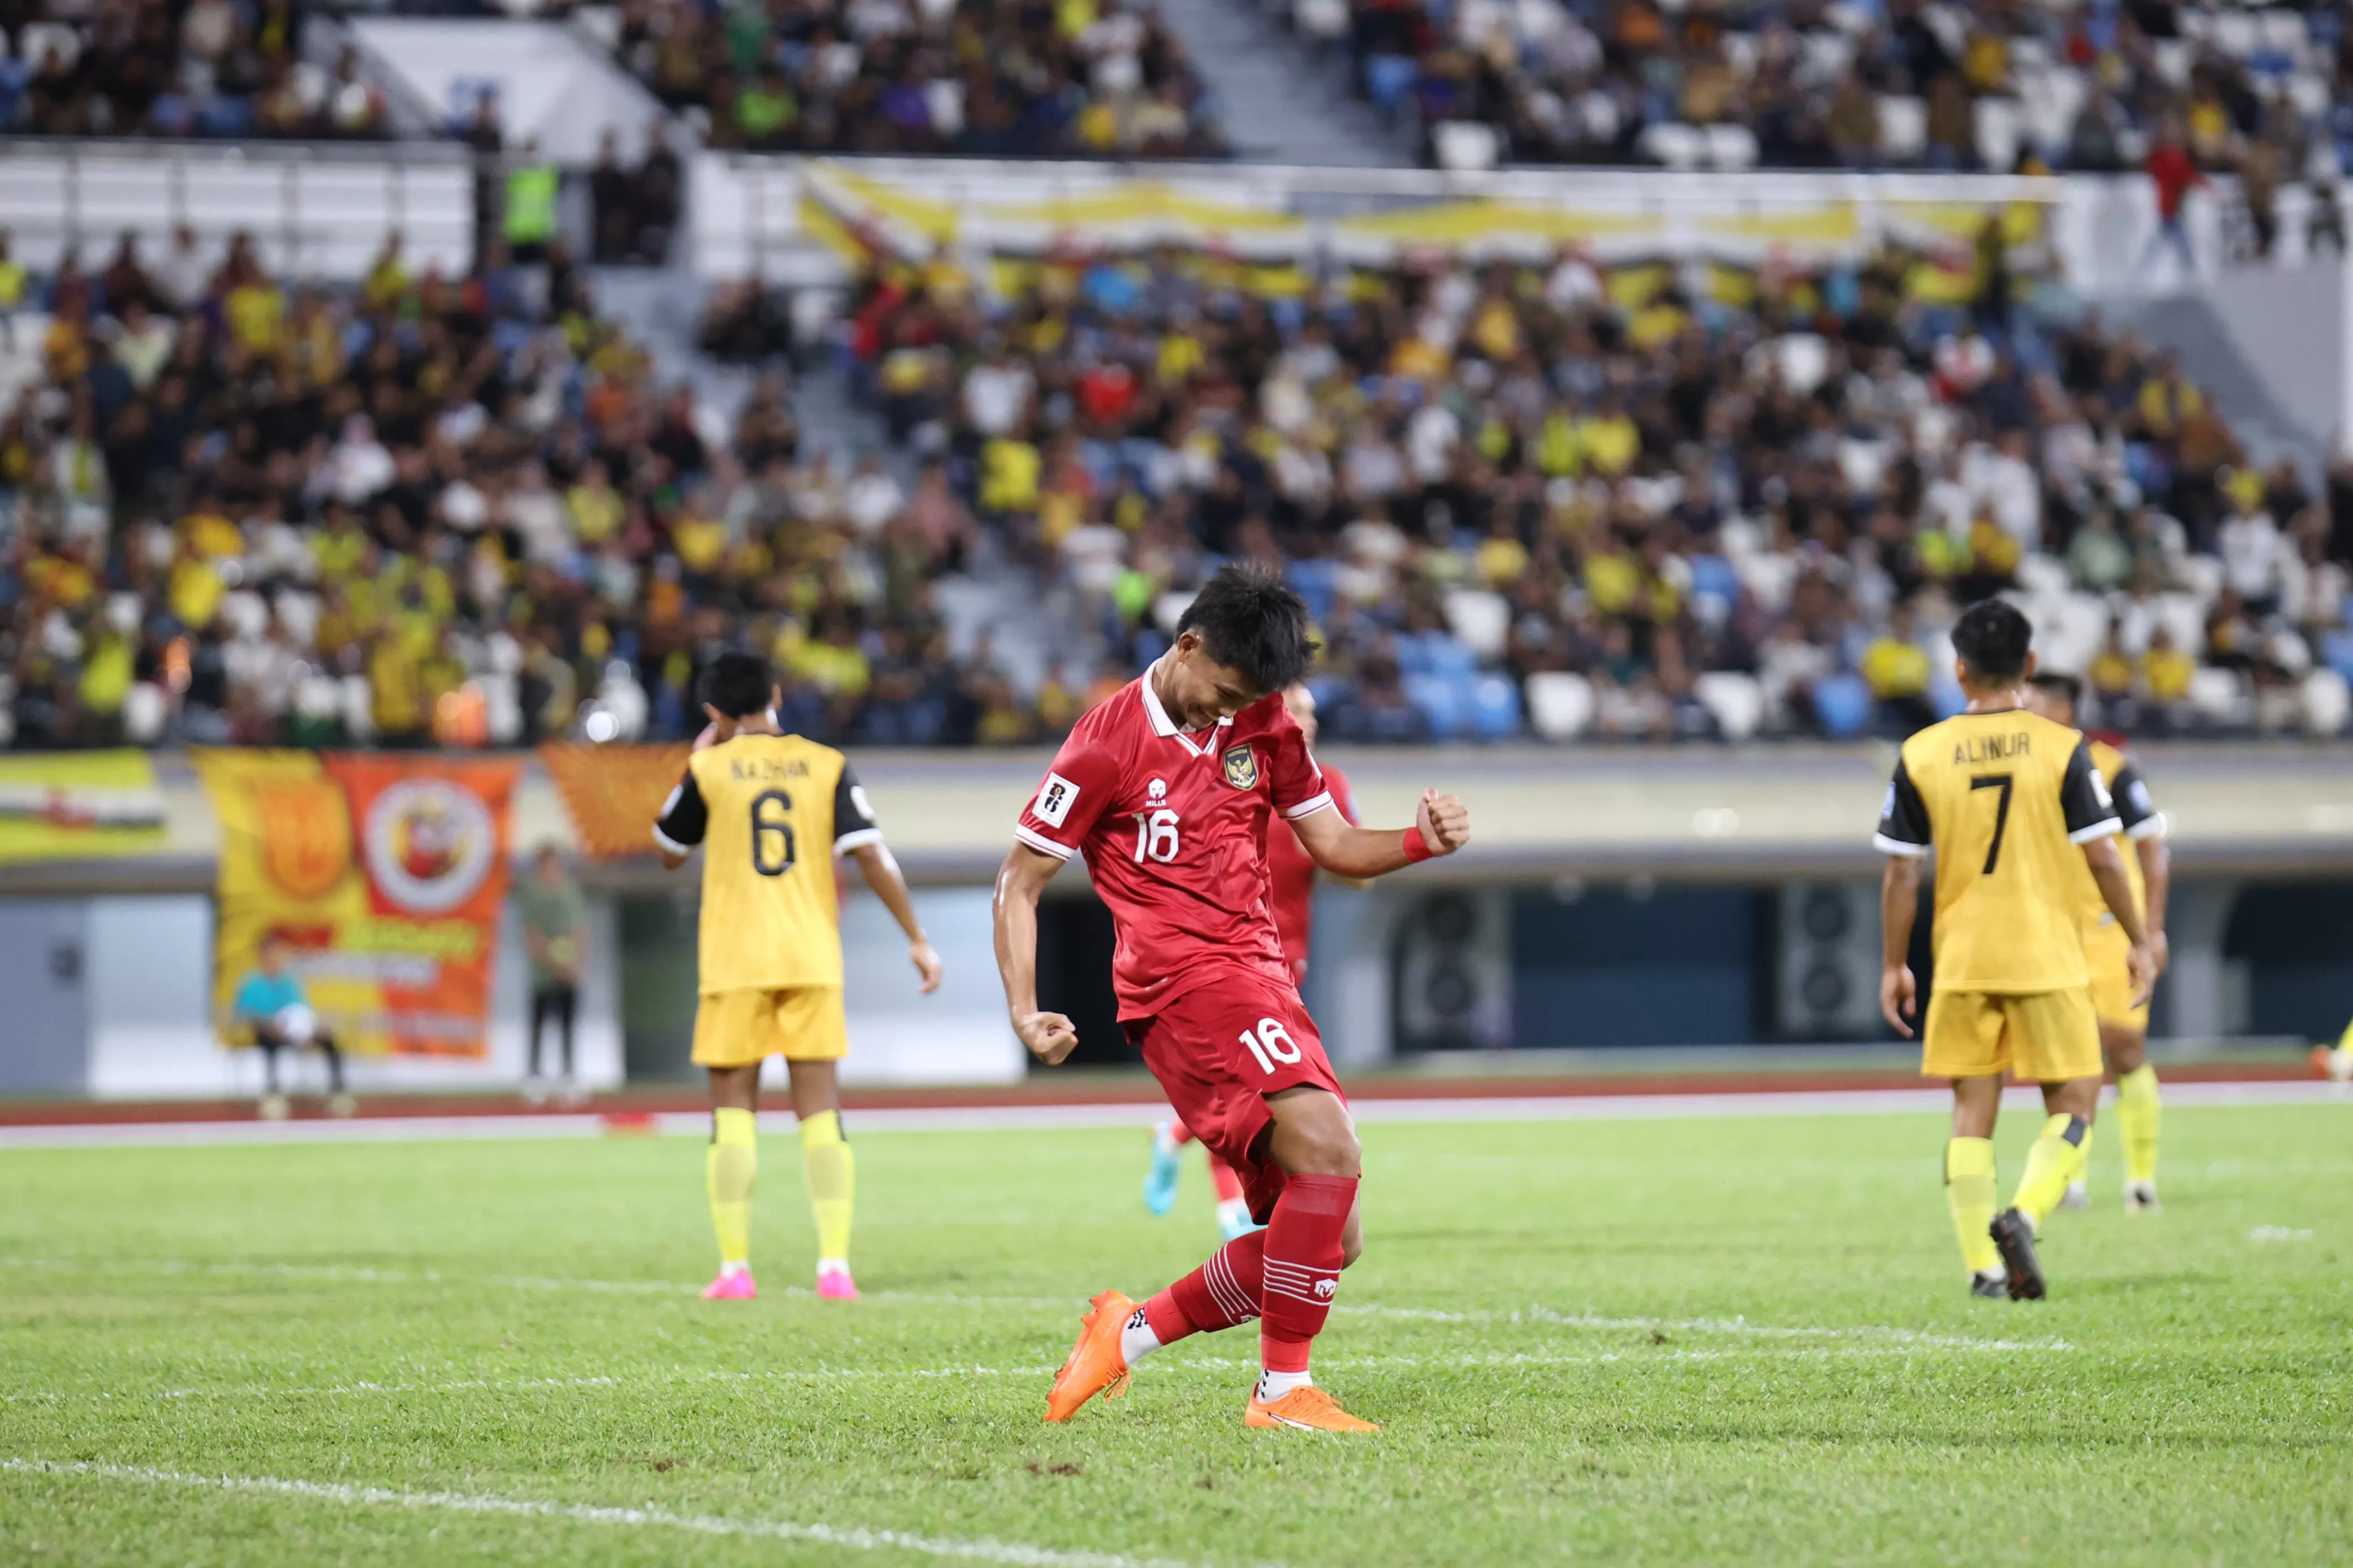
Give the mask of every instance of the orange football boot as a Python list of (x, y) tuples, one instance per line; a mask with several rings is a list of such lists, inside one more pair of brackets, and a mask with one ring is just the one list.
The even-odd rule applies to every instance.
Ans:
[(1340, 1408), (1331, 1394), (1317, 1385), (1306, 1384), (1295, 1388), (1271, 1403), (1261, 1403), (1253, 1392), (1246, 1411), (1245, 1425), (1260, 1428), (1284, 1427), (1337, 1433), (1371, 1433), (1380, 1431), (1379, 1425), (1356, 1418)]
[(1075, 1345), (1057, 1374), (1050, 1394), (1047, 1423), (1068, 1421), (1090, 1398), (1101, 1392), (1106, 1398), (1123, 1396), (1129, 1387), (1129, 1370), (1122, 1350), (1122, 1331), (1136, 1303), (1117, 1290), (1108, 1290), (1093, 1298)]

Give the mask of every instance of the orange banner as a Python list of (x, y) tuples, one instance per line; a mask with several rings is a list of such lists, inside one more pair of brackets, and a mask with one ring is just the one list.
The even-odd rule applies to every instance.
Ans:
[(510, 881), (510, 805), (521, 763), (363, 753), (200, 751), (193, 758), (222, 826), (214, 1005), (225, 1037), (235, 1038), (229, 1014), (237, 987), (257, 966), (265, 938), (285, 941), (307, 1003), (344, 1049), (359, 1054), (481, 1057), (486, 1051), (498, 921)]
[(598, 745), (554, 743), (542, 746), (539, 755), (562, 798), (584, 848), (594, 858), (605, 859), (649, 855), (655, 850), (650, 830), (669, 793), (682, 775), (690, 752), (689, 745)]

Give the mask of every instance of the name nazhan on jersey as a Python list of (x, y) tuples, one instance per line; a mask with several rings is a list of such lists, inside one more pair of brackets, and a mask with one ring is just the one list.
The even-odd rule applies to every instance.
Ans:
[(2010, 733), (1972, 736), (1956, 742), (1952, 763), (1957, 766), (1966, 766), (1989, 762), (2006, 760), (2031, 754), (2031, 735), (2023, 731)]
[(797, 757), (784, 760), (770, 758), (733, 758), (729, 760), (729, 777), (734, 781), (758, 783), (810, 776), (810, 770), (805, 760)]

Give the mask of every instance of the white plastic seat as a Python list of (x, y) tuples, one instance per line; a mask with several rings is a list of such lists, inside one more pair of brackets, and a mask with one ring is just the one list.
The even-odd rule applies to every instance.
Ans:
[(2353, 717), (2353, 687), (2342, 673), (2333, 668), (2320, 668), (2306, 675), (2301, 689), (2305, 727), (2314, 737), (2331, 738), (2343, 732)]
[(1755, 735), (1762, 724), (1767, 704), (1761, 686), (1752, 676), (1737, 671), (1707, 671), (1698, 676), (1694, 684), (1694, 697), (1715, 721), (1726, 740), (1743, 741)]
[(1493, 126), (1478, 121), (1442, 121), (1432, 132), (1434, 152), (1440, 169), (1461, 173), (1490, 171), (1495, 167), (1500, 158), (1500, 138)]
[(1646, 127), (1638, 141), (1641, 152), (1654, 162), (1672, 169), (1688, 170), (1697, 166), (1704, 151), (1704, 142), (1696, 128), (1679, 122), (1659, 122)]
[(1883, 95), (1877, 101), (1881, 152), (1891, 161), (1904, 164), (1916, 161), (1926, 148), (1925, 100), (1914, 96)]
[(1573, 740), (1590, 729), (1596, 714), (1596, 697), (1591, 684), (1584, 676), (1571, 672), (1538, 672), (1526, 678), (1525, 693), (1531, 728), (1543, 739), (1556, 742)]
[(2188, 696), (2190, 707), (2199, 716), (2213, 723), (2232, 726), (2244, 725), (2253, 720), (2253, 702), (2245, 676), (2235, 670), (2203, 666), (2195, 671), (2190, 680)]
[(1444, 595), (1444, 612), (1453, 635), (1482, 659), (1497, 658), (1504, 653), (1509, 635), (1510, 608), (1502, 595), (1487, 590), (1456, 589)]
[(1759, 147), (1756, 134), (1745, 125), (1726, 123), (1709, 125), (1703, 129), (1707, 162), (1719, 171), (1740, 172), (1754, 168), (1759, 157)]

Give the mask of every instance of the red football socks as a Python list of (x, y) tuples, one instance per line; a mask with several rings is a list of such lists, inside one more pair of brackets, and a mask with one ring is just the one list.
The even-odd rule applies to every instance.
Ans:
[(1277, 1201), (1263, 1236), (1261, 1362), (1269, 1372), (1298, 1373), (1307, 1370), (1311, 1342), (1324, 1326), (1333, 1302), (1343, 1261), (1343, 1236), (1360, 1183), (1356, 1176), (1292, 1175)]
[(1253, 1231), (1229, 1243), (1197, 1269), (1149, 1299), (1144, 1309), (1154, 1335), (1165, 1345), (1197, 1331), (1215, 1331), (1236, 1326), (1259, 1316), (1265, 1231)]

